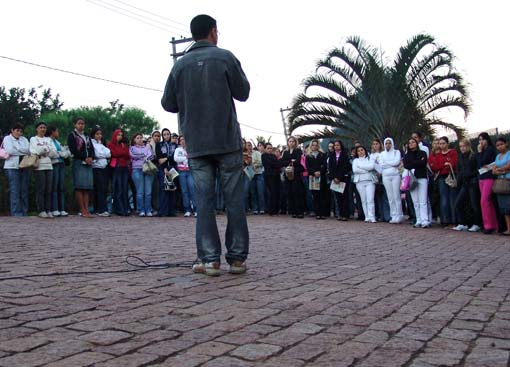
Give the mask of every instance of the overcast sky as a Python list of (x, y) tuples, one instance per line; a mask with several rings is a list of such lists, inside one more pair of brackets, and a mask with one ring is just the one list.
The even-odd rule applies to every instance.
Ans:
[[(470, 84), (473, 112), (466, 121), (458, 114), (452, 113), (449, 120), (474, 132), (493, 127), (508, 129), (508, 88), (510, 84), (508, 65), (510, 60), (508, 12), (503, 1), (479, 2), (451, 1), (301, 1), (239, 1), (97, 0), (19, 0), (0, 3), (0, 22), (3, 31), (0, 40), (0, 55), (90, 75), (162, 90), (172, 65), (170, 37), (188, 36), (189, 22), (195, 14), (206, 13), (217, 19), (220, 35), (219, 46), (231, 50), (240, 60), (252, 86), (250, 99), (244, 103), (237, 103), (239, 121), (243, 124), (275, 133), (265, 132), (242, 126), (243, 135), (251, 139), (257, 135), (272, 136), (273, 142), (284, 142), (280, 109), (289, 105), (294, 95), (301, 91), (301, 81), (314, 70), (315, 62), (334, 46), (340, 46), (345, 37), (359, 35), (369, 43), (382, 48), (388, 60), (393, 59), (398, 49), (412, 36), (420, 32), (429, 32), (441, 44), (448, 46), (457, 57), (456, 66)], [(43, 85), (60, 94), (66, 108), (88, 105), (107, 106), (109, 101), (119, 99), (121, 103), (142, 108), (159, 121), (161, 126), (177, 130), (176, 116), (162, 110), (160, 103), (161, 93), (98, 81), (31, 66), (0, 58), (0, 85), (26, 88)], [(141, 14), (145, 23), (121, 14), (121, 7), (131, 17)], [(129, 4), (147, 12), (124, 5)]]

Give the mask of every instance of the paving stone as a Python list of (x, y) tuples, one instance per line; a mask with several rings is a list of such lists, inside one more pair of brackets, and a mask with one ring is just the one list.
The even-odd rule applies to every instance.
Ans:
[(257, 361), (267, 359), (267, 358), (276, 354), (282, 350), (281, 346), (266, 344), (248, 344), (237, 348), (230, 353), (232, 356), (253, 361)]
[[(484, 235), (459, 233), (433, 228), (424, 233), (405, 226), (377, 225), (373, 227), (357, 221), (346, 222), (305, 220), (297, 222), (288, 217), (250, 216), (248, 220), (253, 235), (248, 274), (232, 277), (225, 270), (219, 278), (210, 278), (179, 268), (119, 274), (112, 273), (34, 278), (0, 282), (0, 366), (77, 366), (94, 365), (98, 367), (129, 366), (230, 367), (234, 366), (345, 367), (424, 367), (453, 365), (457, 367), (506, 366), (510, 351), (510, 255), (506, 238), (495, 236), (488, 242)], [(132, 269), (123, 261), (127, 255), (136, 255), (150, 262), (191, 260), (195, 258), (194, 222), (181, 217), (151, 219), (151, 231), (146, 232), (147, 218), (114, 216), (101, 222), (101, 231), (97, 231), (98, 221), (85, 222), (76, 216), (58, 219), (59, 226), (50, 226), (36, 218), (1, 217), (3, 250), (0, 267), (9, 276), (55, 271), (118, 270)], [(172, 240), (162, 247), (158, 237), (160, 233), (172, 233)], [(224, 233), (227, 218), (218, 216), (219, 232)], [(88, 238), (77, 237), (68, 228), (79, 228)], [(295, 234), (307, 232), (307, 238), (321, 238), (314, 243)], [(133, 241), (140, 233), (144, 232), (144, 241)], [(430, 237), (441, 236), (441, 241), (429, 241)], [(364, 233), (365, 241), (359, 241), (359, 233)]]
[(99, 345), (109, 345), (124, 341), (130, 338), (131, 334), (124, 332), (120, 331), (108, 330), (101, 330), (84, 335), (79, 337), (79, 339), (84, 340), (91, 343)]

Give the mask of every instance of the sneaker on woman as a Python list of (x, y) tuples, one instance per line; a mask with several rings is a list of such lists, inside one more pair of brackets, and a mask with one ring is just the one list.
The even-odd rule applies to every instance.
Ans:
[(477, 225), (475, 224), (471, 226), (468, 230), (470, 232), (478, 232), (482, 229)]
[(191, 216), (191, 212), (187, 211), (186, 213), (185, 211), (184, 217), (190, 217)]
[(458, 225), (457, 226), (452, 228), (453, 230), (458, 231), (466, 231), (468, 230), (468, 226), (460, 224)]

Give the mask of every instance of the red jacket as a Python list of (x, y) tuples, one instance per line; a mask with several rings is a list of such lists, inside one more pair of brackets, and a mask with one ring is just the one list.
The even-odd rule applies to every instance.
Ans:
[(449, 166), (444, 164), (447, 162), (451, 163), (453, 171), (456, 172), (458, 157), (457, 151), (454, 149), (450, 149), (445, 153), (431, 154), (429, 158), (429, 164), (434, 174), (438, 172), (441, 176), (450, 174), (450, 170)]
[(110, 166), (114, 168), (117, 167), (128, 167), (130, 160), (129, 146), (125, 143), (117, 143), (117, 135), (122, 132), (119, 128), (113, 132), (112, 138), (110, 142), (107, 147), (111, 150), (111, 157)]

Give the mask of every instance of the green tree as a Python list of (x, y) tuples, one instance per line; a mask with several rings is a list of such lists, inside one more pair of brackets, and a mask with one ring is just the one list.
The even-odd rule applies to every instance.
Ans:
[(11, 88), (8, 90), (2, 86), (0, 88), (0, 130), (6, 134), (14, 123), (22, 123), (27, 129), (39, 119), (42, 114), (60, 110), (63, 105), (59, 98), (59, 95), (53, 96), (51, 88), (45, 89), (41, 86), (35, 88), (31, 88), (27, 90), (23, 88)]
[(145, 135), (149, 135), (153, 130), (158, 128), (158, 122), (154, 119), (148, 116), (144, 110), (134, 107), (129, 107), (125, 108), (116, 101), (110, 103), (110, 107), (92, 106), (94, 107), (87, 106), (44, 114), (42, 118), (46, 123), (57, 126), (60, 131), (62, 141), (68, 133), (74, 129), (73, 120), (78, 117), (82, 117), (85, 120), (87, 133), (96, 126), (102, 129), (105, 140), (109, 141), (115, 129), (120, 128), (126, 132), (129, 136), (136, 132), (140, 132)]
[(316, 71), (304, 80), (304, 92), (299, 94), (294, 98), (288, 120), (289, 131), (292, 132), (303, 126), (322, 125), (324, 129), (313, 134), (301, 135), (301, 139), (339, 137), (351, 140), (358, 140), (366, 144), (373, 138), (391, 136), (400, 144), (414, 131), (418, 131), (429, 137), (440, 126), (454, 130), (460, 138), (465, 130), (443, 119), (450, 107), (460, 108), (466, 118), (470, 108), (468, 92), (462, 76), (453, 67), (453, 54), (448, 48), (438, 45), (432, 36), (425, 34), (418, 34), (410, 39), (399, 51), (394, 61), (386, 65), (378, 49), (367, 45), (358, 37), (348, 38), (342, 47), (332, 49), (326, 57), (317, 62)]

